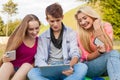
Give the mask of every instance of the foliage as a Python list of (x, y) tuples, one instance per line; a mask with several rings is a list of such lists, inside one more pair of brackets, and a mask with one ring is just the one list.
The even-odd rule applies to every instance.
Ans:
[(8, 32), (8, 36), (12, 34), (11, 33), (15, 30), (16, 26), (17, 28), (20, 23), (22, 21), (17, 19), (14, 21), (9, 21), (9, 29), (8, 27), (9, 31)]
[[(3, 11), (1, 12), (9, 14), (8, 15), (8, 23), (11, 16), (12, 18), (12, 15), (18, 13), (16, 12), (17, 10), (17, 4), (12, 1), (13, 0), (8, 0), (8, 2), (4, 4), (3, 5)], [(7, 24), (6, 27), (6, 36), (8, 36), (8, 33), (9, 29), (8, 28), (9, 24)]]
[[(106, 21), (110, 22), (112, 24), (114, 33), (114, 39), (119, 40), (120, 40), (120, 0), (89, 0), (88, 4), (91, 4), (91, 6), (95, 6), (96, 4), (100, 7), (97, 7), (100, 11), (102, 15), (103, 20)], [(100, 4), (97, 4), (98, 3)]]
[(3, 13), (7, 13), (8, 15), (13, 16), (11, 15), (18, 13), (16, 12), (17, 10), (17, 4), (16, 4), (11, 0), (9, 0), (7, 3), (3, 4)]
[(120, 41), (120, 1), (116, 0), (107, 0), (106, 2), (106, 0), (103, 2), (102, 0), (101, 5), (105, 5), (104, 6), (102, 10), (103, 13), (104, 11), (103, 15), (103, 19), (106, 21), (108, 21), (112, 23), (114, 31), (115, 36), (114, 37), (115, 39), (119, 39)]
[(4, 36), (5, 35), (4, 30), (4, 23), (1, 17), (0, 18), (0, 35)]

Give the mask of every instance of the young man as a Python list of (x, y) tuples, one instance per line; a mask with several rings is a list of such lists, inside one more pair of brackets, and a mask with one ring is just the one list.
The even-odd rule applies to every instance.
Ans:
[(62, 77), (61, 75), (55, 76), (42, 76), (39, 68), (34, 68), (30, 70), (28, 74), (28, 78), (31, 80), (64, 80), (83, 80), (85, 75), (87, 72), (87, 67), (86, 65), (82, 63), (78, 63), (79, 57), (80, 59), (79, 50), (77, 44), (76, 33), (71, 29), (67, 27), (62, 23), (63, 15), (63, 11), (60, 4), (55, 3), (53, 4), (52, 4), (46, 8), (46, 18), (50, 26), (50, 29), (43, 33), (39, 38), (38, 48), (37, 53), (35, 57), (35, 66), (42, 66), (49, 65), (66, 64), (70, 64), (70, 69), (62, 72)]

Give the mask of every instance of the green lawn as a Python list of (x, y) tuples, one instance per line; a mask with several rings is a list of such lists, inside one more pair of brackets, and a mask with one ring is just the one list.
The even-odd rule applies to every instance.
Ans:
[[(103, 80), (109, 80), (109, 78), (107, 77), (101, 77), (105, 79)], [(93, 80), (91, 79), (87, 77), (86, 76), (85, 80)]]

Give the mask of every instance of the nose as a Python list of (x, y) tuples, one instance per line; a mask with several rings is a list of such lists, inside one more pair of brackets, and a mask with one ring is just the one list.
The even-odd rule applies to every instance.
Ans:
[(38, 32), (39, 31), (35, 29), (33, 32), (33, 34), (37, 34)]
[(81, 24), (84, 25), (86, 21), (84, 19), (83, 21), (82, 19)]
[(55, 21), (54, 24), (54, 26), (57, 26), (57, 21)]

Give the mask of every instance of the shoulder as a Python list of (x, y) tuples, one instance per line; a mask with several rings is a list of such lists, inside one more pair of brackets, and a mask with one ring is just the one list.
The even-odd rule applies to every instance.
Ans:
[(68, 33), (76, 33), (73, 29), (67, 26), (66, 25), (64, 30)]
[(105, 22), (104, 21), (103, 26), (106, 32), (107, 31), (112, 31), (113, 29), (111, 23), (107, 22)]
[(112, 27), (111, 23), (107, 22), (104, 22), (103, 24), (104, 28), (108, 27), (106, 28), (112, 28)]
[(65, 28), (64, 32), (65, 30), (64, 35), (66, 35), (67, 39), (76, 38), (77, 36), (75, 35), (77, 35), (76, 31), (75, 31), (69, 27), (65, 27), (66, 29)]
[(45, 38), (46, 37), (50, 37), (50, 29), (47, 30), (40, 35), (39, 37)]

